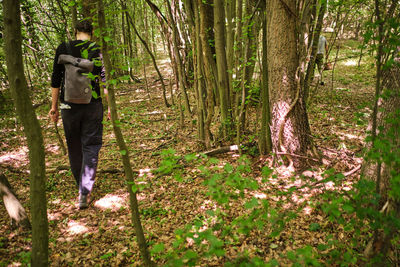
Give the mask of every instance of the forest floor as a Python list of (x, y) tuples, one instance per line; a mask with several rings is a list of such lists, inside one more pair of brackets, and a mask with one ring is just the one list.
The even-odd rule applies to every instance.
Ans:
[[(326, 242), (329, 235), (342, 242), (348, 242), (351, 233), (331, 223), (318, 205), (322, 200), (320, 195), (323, 191), (348, 190), (358, 178), (359, 171), (349, 172), (358, 169), (362, 161), (361, 153), (365, 143), (367, 123), (374, 92), (374, 70), (371, 59), (365, 56), (358, 68), (356, 55), (360, 52), (355, 42), (347, 41), (341, 47), (332, 80), (332, 71), (325, 71), (325, 85), (313, 86), (308, 113), (315, 144), (323, 157), (323, 164), (296, 177), (283, 167), (275, 168), (272, 176), (268, 179), (263, 179), (256, 191), (245, 191), (244, 199), (232, 201), (229, 209), (225, 209), (225, 223), (246, 213), (243, 204), (253, 197), (268, 200), (271, 207), (277, 210), (294, 210), (297, 214), (296, 219), (288, 220), (281, 232), (275, 236), (271, 235), (271, 225), (262, 231), (254, 230), (248, 235), (238, 235), (238, 239), (224, 243), (225, 256), (200, 258), (198, 266), (219, 266), (227, 262), (238, 263), (242, 258), (256, 256), (267, 262), (274, 259), (283, 266), (290, 263), (286, 253), (307, 246), (314, 248)], [(144, 83), (120, 86), (116, 92), (121, 123), (126, 142), (130, 149), (132, 166), (139, 172), (138, 182), (142, 185), (138, 195), (142, 221), (149, 246), (155, 252), (153, 258), (157, 264), (162, 264), (167, 260), (154, 250), (155, 244), (164, 243), (166, 251), (173, 255), (173, 242), (180, 238), (176, 230), (195, 220), (203, 220), (211, 224), (212, 219), (207, 210), (212, 210), (219, 206), (208, 193), (207, 178), (200, 170), (202, 165), (210, 166), (214, 169), (229, 170), (221, 167), (229, 163), (236, 169), (240, 156), (234, 151), (215, 155), (216, 160), (209, 163), (203, 160), (182, 163), (176, 158), (174, 174), (162, 174), (149, 171), (159, 168), (162, 157), (172, 156), (165, 149), (178, 156), (182, 156), (199, 153), (199, 144), (196, 140), (196, 123), (186, 117), (185, 128), (181, 127), (178, 109), (164, 107), (161, 95), (161, 86), (154, 72), (148, 75), (149, 93)], [(47, 118), (48, 106), (40, 106), (37, 112), (43, 131), (46, 153), (50, 260), (51, 266), (142, 266), (132, 224), (127, 191), (120, 156), (110, 121), (104, 123), (104, 142), (99, 162), (97, 178), (91, 204), (87, 210), (77, 210), (77, 191), (74, 180), (68, 168), (68, 157), (63, 155), (56, 137), (54, 126)], [(0, 120), (2, 130), (0, 150), (0, 165), (29, 214), (29, 183), (27, 147), (20, 125), (16, 123), (15, 114), (11, 111)], [(4, 206), (0, 205), (0, 249), (0, 266), (24, 266), (29, 262), (31, 241), (30, 234), (12, 229)], [(261, 180), (263, 168), (271, 163), (271, 158), (260, 158), (255, 151), (249, 150), (247, 165), (252, 169), (246, 175), (257, 181)], [(340, 184), (329, 182), (319, 184), (318, 189), (303, 187), (309, 180), (320, 181), (325, 171), (332, 168), (346, 174)], [(251, 117), (249, 140), (256, 135), (256, 119)], [(165, 77), (171, 77), (168, 62), (159, 62)], [(196, 250), (193, 240), (187, 239), (184, 245)], [(305, 189), (282, 195), (294, 186)]]

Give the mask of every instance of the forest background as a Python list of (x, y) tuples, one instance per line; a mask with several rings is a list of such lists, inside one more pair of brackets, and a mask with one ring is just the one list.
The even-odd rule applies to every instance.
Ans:
[[(336, 0), (235, 0), (93, 1), (3, 0), (0, 12), (0, 60), (1, 112), (0, 193), (3, 199), (2, 214), (10, 214), (1, 218), (0, 265), (64, 266), (73, 265), (193, 266), (366, 265), (398, 266), (399, 262), (400, 133), (400, 85), (399, 81), (400, 11), (398, 0)], [(76, 194), (65, 151), (61, 124), (55, 125), (48, 120), (50, 91), (49, 84), (55, 50), (59, 43), (73, 38), (73, 24), (80, 19), (90, 19), (95, 25), (94, 40), (101, 45), (110, 97), (105, 105), (111, 109), (111, 120), (104, 120), (105, 131), (97, 182), (90, 209), (77, 211)], [(324, 72), (324, 86), (315, 70), (316, 47), (321, 33), (328, 39), (329, 51), (326, 59), (331, 65)]]

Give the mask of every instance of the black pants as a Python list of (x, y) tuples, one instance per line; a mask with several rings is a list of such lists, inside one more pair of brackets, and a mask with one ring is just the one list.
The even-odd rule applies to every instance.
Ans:
[(95, 179), (99, 152), (102, 145), (102, 138), (103, 126), (102, 122), (103, 118), (103, 109), (102, 102), (100, 101), (87, 104), (68, 104), (72, 109), (62, 109), (61, 114), (66, 138), (71, 169), (73, 175), (79, 188), (79, 193), (85, 195), (91, 192)]

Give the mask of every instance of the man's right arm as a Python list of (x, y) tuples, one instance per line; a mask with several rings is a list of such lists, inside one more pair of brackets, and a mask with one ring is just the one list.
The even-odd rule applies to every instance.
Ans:
[(50, 119), (54, 122), (58, 121), (59, 114), (58, 107), (58, 102), (62, 80), (64, 70), (64, 66), (62, 64), (58, 64), (58, 58), (60, 54), (64, 53), (65, 48), (65, 44), (64, 43), (60, 44), (56, 50), (56, 51), (53, 64), (53, 72), (51, 78), (51, 106), (49, 114)]
[(59, 94), (60, 88), (56, 88), (52, 87), (51, 96), (52, 94), (51, 106), (50, 113), (49, 111), (49, 116), (53, 122), (57, 122), (58, 121), (59, 113), (58, 108), (58, 104)]

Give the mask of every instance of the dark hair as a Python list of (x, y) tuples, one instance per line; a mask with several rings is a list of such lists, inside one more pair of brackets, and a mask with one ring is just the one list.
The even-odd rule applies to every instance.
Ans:
[(93, 28), (92, 23), (88, 20), (82, 20), (78, 22), (77, 23), (75, 26), (75, 30), (80, 32), (84, 32), (90, 34), (92, 34)]

